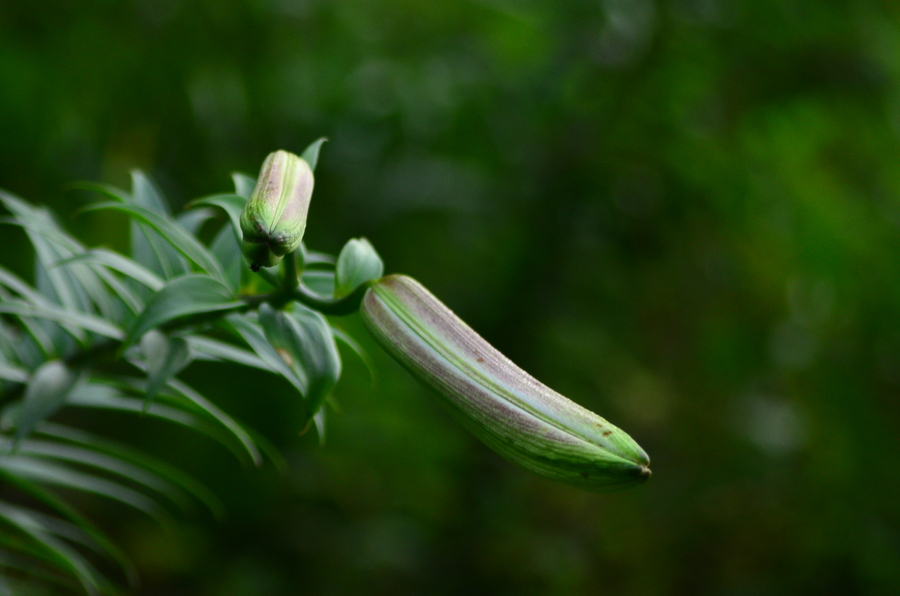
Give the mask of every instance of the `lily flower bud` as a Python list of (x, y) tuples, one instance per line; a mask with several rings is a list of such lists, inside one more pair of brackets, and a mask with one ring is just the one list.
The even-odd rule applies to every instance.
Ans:
[(543, 476), (593, 491), (617, 490), (642, 483), (650, 477), (649, 457), (627, 434), (604, 419), (543, 385), (496, 350), (413, 278), (393, 274), (374, 282), (365, 294), (360, 312), (377, 341), (412, 374), (439, 393), (454, 416), (486, 444), (507, 459)]
[(278, 264), (283, 256), (296, 250), (300, 245), (306, 226), (307, 213), (314, 183), (313, 173), (308, 163), (300, 157), (286, 151), (280, 150), (269, 155), (263, 164), (257, 184), (240, 217), (240, 224), (243, 235), (242, 250), (251, 263), (251, 268), (256, 272), (261, 267), (271, 267)]

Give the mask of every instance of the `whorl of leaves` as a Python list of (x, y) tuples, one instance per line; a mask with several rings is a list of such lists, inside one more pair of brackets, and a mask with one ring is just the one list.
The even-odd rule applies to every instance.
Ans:
[[(222, 506), (207, 490), (169, 465), (93, 433), (50, 421), (60, 408), (89, 408), (157, 418), (204, 433), (249, 463), (260, 464), (266, 443), (176, 376), (194, 360), (218, 361), (261, 369), (284, 377), (297, 389), (322, 438), (324, 431), (324, 404), (341, 371), (335, 338), (359, 350), (352, 338), (333, 328), (320, 313), (297, 304), (277, 312), (264, 303), (259, 315), (246, 298), (275, 289), (250, 271), (240, 252), (237, 217), (256, 181), (242, 175), (234, 175), (236, 193), (215, 195), (196, 201), (191, 209), (173, 217), (160, 193), (143, 173), (134, 172), (131, 192), (96, 184), (80, 185), (105, 197), (85, 210), (107, 209), (125, 213), (130, 219), (131, 244), (129, 256), (102, 248), (88, 248), (63, 230), (51, 213), (0, 190), (0, 201), (10, 215), (1, 222), (22, 227), (33, 245), (36, 257), (33, 285), (0, 266), (0, 484), (0, 594), (17, 592), (16, 587), (44, 581), (55, 590), (94, 594), (118, 594), (120, 580), (110, 580), (98, 572), (94, 562), (105, 557), (119, 564), (123, 579), (133, 582), (136, 576), (126, 556), (93, 525), (56, 494), (55, 488), (83, 491), (126, 504), (160, 520), (198, 500), (218, 515)], [(335, 293), (335, 257), (306, 252), (306, 263), (315, 266), (302, 274), (305, 283), (328, 299)], [(195, 235), (218, 207), (229, 217), (208, 247)]]

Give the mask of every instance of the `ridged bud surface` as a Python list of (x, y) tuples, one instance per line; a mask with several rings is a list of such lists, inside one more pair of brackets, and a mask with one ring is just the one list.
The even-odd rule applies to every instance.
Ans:
[(408, 276), (392, 275), (374, 282), (364, 297), (361, 312), (367, 325), (380, 344), (413, 374), (440, 394), (456, 418), (490, 447), (506, 458), (545, 477), (595, 491), (612, 491), (642, 483), (650, 477), (649, 457), (627, 434), (604, 419), (543, 385), (496, 350), (420, 284)]
[(264, 162), (256, 186), (241, 215), (240, 222), (243, 235), (242, 250), (249, 260), (254, 271), (262, 267), (271, 267), (279, 263), (283, 256), (296, 250), (300, 245), (305, 230), (308, 209), (314, 185), (314, 176), (309, 164), (302, 158), (286, 151), (280, 150), (269, 155)]

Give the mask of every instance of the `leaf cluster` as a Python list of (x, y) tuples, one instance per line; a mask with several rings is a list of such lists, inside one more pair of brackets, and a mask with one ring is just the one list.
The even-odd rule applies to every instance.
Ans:
[[(2, 222), (23, 228), (35, 249), (34, 280), (32, 284), (0, 266), (0, 481), (0, 593), (14, 593), (16, 586), (38, 581), (66, 590), (91, 594), (117, 594), (117, 583), (98, 571), (97, 560), (115, 561), (124, 580), (137, 581), (129, 559), (93, 524), (65, 502), (56, 492), (60, 488), (88, 493), (123, 503), (165, 523), (173, 509), (182, 510), (199, 502), (219, 516), (223, 507), (203, 486), (164, 462), (88, 431), (52, 419), (64, 407), (157, 418), (198, 432), (227, 447), (241, 460), (260, 466), (264, 453), (279, 457), (269, 444), (177, 376), (194, 361), (224, 362), (236, 367), (252, 367), (283, 377), (297, 390), (308, 428), (314, 425), (322, 441), (325, 435), (325, 407), (341, 374), (340, 341), (367, 360), (356, 342), (322, 314), (353, 312), (367, 281), (382, 276), (381, 260), (366, 240), (351, 240), (338, 257), (304, 249), (286, 258), (282, 270), (252, 274), (241, 253), (238, 217), (256, 182), (243, 174), (233, 175), (235, 192), (199, 198), (184, 212), (173, 216), (159, 190), (143, 172), (133, 172), (131, 192), (101, 184), (79, 184), (106, 199), (84, 209), (123, 212), (130, 221), (130, 249), (127, 256), (105, 248), (89, 247), (67, 233), (49, 211), (0, 190), (0, 201), (10, 214)], [(207, 245), (198, 238), (199, 230), (219, 212), (228, 216)], [(320, 140), (304, 156), (315, 167)]]

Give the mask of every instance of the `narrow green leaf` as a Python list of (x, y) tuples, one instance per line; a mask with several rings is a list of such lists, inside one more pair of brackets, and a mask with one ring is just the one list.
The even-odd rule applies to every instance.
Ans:
[(307, 411), (307, 418), (313, 417), (332, 390), (340, 376), (341, 362), (330, 326), (320, 313), (298, 305), (289, 313), (278, 311), (272, 308), (266, 303), (259, 308), (259, 319), (268, 341), (279, 355), (298, 377), (305, 375), (307, 383), (307, 390), (304, 395)]
[(332, 332), (336, 339), (348, 346), (361, 360), (369, 373), (373, 387), (377, 380), (377, 370), (368, 354), (356, 340), (347, 332), (339, 328), (332, 326)]
[(157, 502), (143, 494), (120, 483), (79, 471), (70, 466), (30, 457), (19, 456), (15, 458), (0, 458), (0, 467), (9, 473), (16, 474), (35, 481), (61, 487), (70, 488), (103, 496), (131, 506), (162, 522), (166, 521), (163, 510)]
[(305, 371), (301, 370), (296, 371), (283, 359), (269, 342), (263, 330), (258, 321), (253, 319), (255, 315), (251, 313), (243, 315), (229, 315), (226, 320), (238, 334), (272, 370), (280, 374), (294, 386), (302, 396), (306, 394), (308, 385)]
[[(84, 247), (73, 241), (62, 245), (53, 246), (51, 242), (46, 250), (48, 254), (45, 264), (51, 277), (58, 271), (62, 273), (61, 278), (62, 282), (68, 285), (72, 294), (80, 295), (78, 309), (88, 313), (90, 307), (88, 301), (94, 304), (102, 317), (111, 321), (118, 321), (122, 313), (120, 307), (112, 298), (101, 280), (101, 276), (96, 267), (76, 262), (66, 262), (73, 256), (85, 253)], [(70, 239), (62, 233), (58, 235), (63, 242)]]
[[(76, 280), (70, 270), (50, 270), (61, 257), (72, 253), (67, 248), (60, 254), (60, 244), (51, 242), (51, 238), (64, 245), (81, 246), (62, 231), (49, 211), (44, 208), (35, 207), (16, 197), (0, 191), (0, 201), (14, 214), (14, 218), (2, 220), (23, 227), (35, 249), (36, 255), (34, 263), (36, 290), (46, 302), (60, 304), (69, 310), (88, 311), (90, 304), (85, 285), (104, 295), (105, 291), (94, 276), (91, 280)], [(23, 324), (45, 354), (61, 354), (73, 347), (72, 328), (64, 330), (54, 322), (43, 320), (33, 323), (23, 319)], [(103, 305), (110, 304), (107, 296)]]
[(191, 202), (188, 207), (204, 205), (218, 207), (224, 211), (228, 217), (235, 237), (240, 242), (242, 235), (240, 225), (240, 215), (248, 199), (238, 194), (217, 194), (206, 197), (203, 197)]
[(5, 313), (25, 317), (50, 320), (59, 323), (74, 337), (83, 343), (87, 338), (78, 330), (87, 330), (112, 339), (122, 339), (125, 334), (121, 329), (99, 317), (92, 315), (68, 311), (52, 305), (35, 305), (17, 300), (0, 302), (0, 313)]
[(30, 374), (28, 370), (9, 363), (0, 361), (0, 379), (2, 379), (18, 383), (24, 383), (28, 381)]
[(168, 384), (169, 387), (211, 416), (232, 433), (239, 441), (256, 466), (261, 465), (262, 461), (261, 455), (253, 439), (247, 431), (239, 424), (217, 407), (196, 391), (184, 383), (173, 378)]
[[(88, 432), (63, 425), (44, 422), (37, 427), (35, 434), (81, 446), (94, 452), (106, 454), (148, 470), (174, 484), (206, 506), (218, 520), (225, 516), (224, 506), (212, 492), (187, 474), (162, 461), (122, 444)], [(73, 523), (81, 525), (76, 518)]]
[(228, 285), (236, 292), (240, 291), (243, 272), (246, 267), (245, 262), (240, 246), (239, 241), (235, 239), (233, 231), (229, 226), (223, 226), (215, 238), (210, 248), (212, 253), (222, 266)]
[(233, 292), (218, 280), (208, 276), (196, 274), (188, 274), (171, 280), (148, 300), (146, 308), (133, 323), (127, 333), (120, 351), (123, 351), (140, 338), (151, 329), (182, 316), (201, 313), (233, 309), (243, 306), (243, 302), (233, 300)]
[(138, 314), (144, 309), (144, 301), (137, 295), (119, 278), (110, 271), (104, 267), (97, 267), (97, 274), (110, 289), (133, 314)]
[[(9, 329), (0, 320), (0, 329), (5, 335), (1, 338), (17, 355), (18, 360), (26, 364), (37, 364), (36, 360), (43, 361), (53, 356), (56, 352), (47, 321), (42, 321), (25, 316), (19, 316), (20, 321), (30, 341), (22, 337), (15, 337), (11, 334), (16, 332), (17, 328)], [(12, 273), (0, 267), (0, 304), (16, 301), (5, 291), (4, 287), (11, 289), (32, 304), (47, 305), (54, 304)], [(69, 330), (77, 335), (78, 330)]]
[(89, 594), (94, 595), (102, 588), (95, 569), (75, 550), (62, 541), (54, 537), (30, 514), (28, 509), (5, 502), (0, 502), (0, 518), (18, 529), (30, 538), (47, 554), (56, 565), (72, 574), (81, 584), (84, 590)]
[[(112, 272), (118, 271), (130, 276), (155, 289), (162, 286), (164, 282), (158, 276), (135, 261), (114, 252), (103, 249), (95, 249), (80, 253), (72, 257), (57, 262), (56, 267), (73, 263), (86, 262), (96, 274), (131, 313), (136, 314), (143, 310), (144, 301), (135, 291), (139, 289), (125, 283)], [(125, 318), (124, 312), (122, 316), (114, 315), (105, 318), (123, 323)]]
[(87, 251), (68, 260), (73, 261), (83, 260), (96, 263), (117, 271), (153, 290), (158, 290), (165, 284), (165, 280), (136, 261), (120, 254), (103, 248), (96, 248)]
[(314, 251), (307, 250), (305, 253), (305, 263), (307, 266), (314, 265), (335, 265), (337, 261), (336, 257), (330, 254)]
[(142, 171), (136, 169), (131, 171), (132, 185), (132, 191), (131, 196), (134, 203), (142, 207), (164, 216), (170, 215), (168, 205), (155, 185)]
[(313, 417), (313, 421), (315, 425), (320, 446), (324, 446), (326, 439), (326, 412), (325, 408), (320, 408)]
[[(14, 328), (0, 319), (0, 361), (5, 362), (22, 363), (19, 351), (16, 344), (22, 343), (21, 333), (18, 328)], [(0, 295), (0, 302), (4, 297)]]
[(37, 304), (43, 304), (49, 302), (48, 300), (23, 280), (0, 265), (0, 286), (4, 286), (8, 288), (30, 302)]
[(317, 165), (320, 149), (323, 143), (329, 139), (322, 137), (315, 141), (306, 148), (300, 156), (309, 164), (311, 169), (315, 171)]
[(251, 196), (256, 184), (256, 178), (240, 173), (235, 172), (231, 175), (235, 186), (235, 193), (247, 200)]
[(133, 200), (129, 192), (109, 184), (91, 181), (76, 181), (68, 184), (69, 189), (93, 192), (110, 199), (122, 202), (130, 202)]
[(169, 381), (189, 364), (191, 360), (191, 355), (188, 343), (183, 337), (169, 337), (157, 330), (151, 330), (143, 336), (140, 343), (145, 362), (147, 366), (148, 382), (144, 404), (149, 405), (159, 392)]
[[(162, 401), (194, 415), (201, 415), (215, 422), (229, 432), (228, 436), (236, 439), (240, 449), (235, 451), (239, 458), (249, 454), (252, 463), (257, 466), (261, 464), (261, 456), (258, 448), (249, 432), (198, 392), (177, 379), (170, 379), (164, 392), (161, 392), (157, 401)], [(123, 377), (118, 379), (122, 384), (137, 391), (146, 393), (146, 381)], [(82, 401), (82, 394), (71, 396), (70, 401), (74, 403)], [(136, 361), (131, 362), (140, 368), (144, 368), (143, 363)], [(142, 411), (152, 412), (153, 403), (148, 410), (146, 403)], [(86, 396), (88, 401), (92, 401), (92, 396)], [(228, 442), (222, 441), (227, 446), (231, 446)]]
[[(56, 261), (71, 255), (72, 251), (67, 249), (67, 254), (61, 256), (49, 241), (48, 237), (66, 236), (46, 208), (37, 208), (20, 199), (4, 193), (0, 193), (0, 200), (16, 217), (15, 223), (22, 225), (34, 247), (37, 257), (35, 265), (38, 270), (37, 280), (38, 290), (43, 294), (57, 301), (68, 309), (84, 311), (88, 308), (88, 300), (83, 287), (72, 279), (71, 273), (63, 270), (51, 270)], [(40, 275), (46, 275), (46, 280), (49, 284), (49, 288), (40, 288)]]
[[(86, 590), (71, 570), (65, 565), (60, 563), (59, 558), (29, 536), (0, 517), (0, 525), (6, 531), (0, 532), (0, 596), (20, 596), (25, 595), (46, 596), (50, 594), (83, 594)], [(93, 596), (100, 592), (87, 592)]]
[(23, 327), (24, 336), (20, 335), (14, 345), (19, 361), (31, 368), (55, 356), (55, 350), (53, 346), (52, 339), (44, 330), (39, 321), (26, 317), (18, 317)]
[(228, 343), (197, 335), (193, 335), (186, 338), (198, 360), (226, 361), (267, 371), (274, 372), (272, 368), (261, 358), (254, 353)]
[(211, 219), (215, 216), (215, 211), (211, 209), (192, 209), (179, 214), (175, 218), (176, 223), (186, 231), (193, 236), (197, 236), (204, 223)]
[[(137, 580), (137, 573), (127, 556), (90, 522), (64, 501), (53, 493), (39, 485), (20, 476), (7, 473), (0, 470), (0, 480), (22, 492), (35, 500), (45, 507), (67, 520), (76, 526), (87, 536), (108, 556), (117, 563), (125, 573), (133, 586)], [(44, 422), (39, 427), (59, 426)]]
[[(190, 271), (188, 264), (176, 248), (162, 234), (155, 231), (152, 227), (133, 219), (130, 223), (131, 235), (132, 258), (168, 279), (181, 275)], [(140, 170), (132, 170), (132, 194), (125, 194), (125, 203), (132, 204), (158, 214), (168, 221), (171, 217), (168, 205), (152, 181)]]
[(16, 428), (16, 440), (19, 441), (29, 434), (39, 422), (51, 415), (65, 403), (67, 397), (77, 385), (81, 378), (80, 374), (71, 370), (57, 359), (46, 363), (36, 370), (26, 389), (23, 401), (19, 410)]
[(33, 518), (37, 522), (48, 532), (57, 537), (62, 538), (88, 548), (96, 552), (102, 552), (98, 544), (93, 541), (80, 527), (67, 521), (55, 516), (45, 514), (28, 508), (29, 513)]
[(43, 292), (47, 297), (60, 298), (61, 303), (69, 308), (86, 311), (89, 307), (88, 299), (96, 306), (105, 319), (118, 320), (120, 310), (100, 281), (100, 271), (82, 264), (72, 265), (78, 261), (74, 258), (86, 252), (84, 246), (64, 231), (49, 214), (43, 214), (22, 202), (17, 209), (18, 213), (28, 211), (32, 214), (36, 213), (36, 217), (26, 216), (27, 222), (18, 220), (11, 222), (21, 226), (26, 230), (38, 255), (38, 261), (45, 270), (39, 272), (53, 288), (53, 292)]
[[(115, 456), (96, 452), (90, 449), (36, 439), (25, 439), (20, 442), (16, 449), (15, 455), (5, 455), (6, 459), (12, 461), (22, 458), (29, 460), (35, 458), (54, 460), (61, 462), (78, 464), (120, 477), (166, 497), (185, 511), (188, 505), (187, 495), (174, 484), (140, 467)], [(5, 446), (0, 441), (0, 450), (9, 449), (9, 440)]]
[(136, 219), (150, 226), (171, 244), (178, 251), (193, 262), (204, 271), (223, 281), (224, 275), (219, 264), (206, 248), (193, 236), (172, 221), (152, 211), (138, 206), (113, 202), (102, 202), (87, 206), (82, 211), (88, 211), (108, 209), (123, 212)]
[[(73, 391), (68, 400), (68, 405), (78, 407), (93, 408), (130, 413), (158, 418), (202, 433), (224, 446), (241, 458), (244, 453), (244, 448), (230, 432), (225, 432), (221, 425), (204, 416), (200, 409), (196, 408), (196, 413), (155, 402), (145, 409), (143, 400), (127, 397), (111, 386), (93, 382), (85, 383), (82, 389)], [(145, 385), (137, 389), (143, 391)]]
[(177, 249), (160, 234), (150, 226), (133, 219), (130, 223), (131, 251), (130, 255), (132, 259), (163, 277), (165, 279), (170, 279), (190, 271), (187, 261)]
[(305, 270), (301, 277), (303, 284), (317, 294), (323, 297), (329, 297), (333, 296), (335, 289), (335, 273), (331, 271), (313, 270)]
[(0, 596), (46, 596), (54, 594), (84, 594), (84, 589), (75, 576), (66, 568), (60, 566), (57, 560), (36, 544), (32, 538), (24, 536), (16, 529), (3, 522), (4, 529), (9, 531), (0, 534)]
[[(84, 344), (88, 337), (80, 331), (69, 326), (63, 327), (52, 320), (41, 318), (38, 323), (51, 339), (55, 354), (65, 354), (74, 348), (76, 342)], [(48, 298), (48, 304), (59, 305), (61, 301), (54, 288), (53, 284), (41, 259), (35, 259), (34, 266), (35, 286), (38, 292)], [(77, 306), (72, 305), (70, 300), (70, 307), (61, 307), (73, 310), (78, 310)]]
[(342, 363), (331, 327), (321, 313), (296, 303), (292, 310), (284, 313), (297, 323), (297, 327), (300, 331), (300, 344), (303, 349), (302, 357), (305, 361), (309, 385), (306, 397), (313, 412), (318, 412), (325, 399), (329, 397), (342, 372)]
[(334, 296), (340, 298), (350, 294), (364, 283), (382, 277), (384, 268), (383, 262), (369, 241), (364, 238), (349, 240), (341, 251), (336, 266), (336, 276)]

